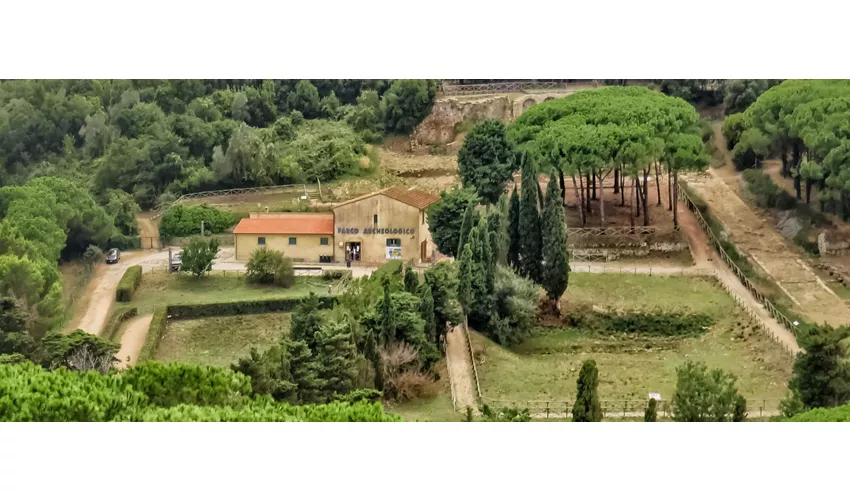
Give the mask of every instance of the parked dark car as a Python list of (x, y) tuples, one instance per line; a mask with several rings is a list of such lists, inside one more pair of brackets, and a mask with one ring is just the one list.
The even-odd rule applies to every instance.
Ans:
[(108, 251), (106, 255), (106, 264), (114, 264), (119, 262), (120, 258), (120, 249), (114, 248)]

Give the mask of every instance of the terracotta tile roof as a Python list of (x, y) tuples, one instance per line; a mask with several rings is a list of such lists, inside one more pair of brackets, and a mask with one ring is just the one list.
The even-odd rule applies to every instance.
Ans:
[(305, 235), (310, 234), (331, 235), (334, 231), (334, 219), (333, 214), (325, 214), (318, 216), (313, 215), (306, 217), (301, 214), (294, 213), (275, 218), (243, 218), (233, 231), (234, 234), (278, 234)]
[(335, 208), (363, 200), (381, 194), (398, 201), (422, 210), (440, 199), (439, 196), (417, 189), (407, 189), (399, 187), (390, 187), (379, 191), (356, 197), (336, 205)]

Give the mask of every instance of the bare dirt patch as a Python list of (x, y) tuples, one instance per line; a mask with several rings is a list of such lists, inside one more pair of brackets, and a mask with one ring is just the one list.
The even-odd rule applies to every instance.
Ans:
[(688, 183), (708, 205), (714, 215), (722, 224), (739, 251), (746, 253), (761, 269), (766, 276), (776, 283), (797, 306), (799, 312), (815, 322), (826, 322), (833, 325), (840, 325), (850, 323), (850, 308), (820, 279), (795, 250), (789, 247), (770, 221), (763, 218), (739, 198), (727, 184), (711, 170), (708, 175), (704, 174), (687, 176)]
[(142, 316), (136, 316), (125, 322), (120, 339), (120, 349), (116, 357), (119, 359), (119, 368), (124, 368), (135, 365), (142, 348), (144, 345), (146, 337), (152, 318), (152, 314), (147, 314)]

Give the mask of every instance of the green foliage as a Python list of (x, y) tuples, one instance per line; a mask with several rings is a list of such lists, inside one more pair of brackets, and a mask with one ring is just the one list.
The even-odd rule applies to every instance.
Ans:
[(495, 262), (502, 265), (507, 265), (508, 263), (509, 232), (508, 222), (509, 210), (509, 201), (506, 195), (502, 194), (499, 199), (497, 204), (491, 212), (487, 214), (487, 224), (490, 231), (490, 239), (492, 252)]
[(454, 326), (459, 324), (462, 320), (462, 315), (458, 297), (458, 290), (459, 284), (456, 264), (441, 262), (427, 269), (424, 274), (424, 279), (429, 288), (433, 300), (435, 329), (438, 335), (444, 335)]
[(434, 299), (430, 287), (427, 282), (419, 286), (420, 310), (421, 316), (425, 324), (423, 332), (427, 340), (436, 347), (438, 344), (437, 330), (435, 320), (435, 308)]
[(339, 270), (331, 269), (329, 270), (324, 270), (322, 274), (322, 280), (329, 281), (340, 280), (347, 277), (350, 278), (353, 274), (351, 270)]
[(480, 216), (475, 205), (471, 203), (467, 205), (467, 206), (464, 212), (459, 234), (458, 238), (458, 243), (456, 255), (460, 255), (462, 252), (470, 236), (471, 232), (478, 224), (480, 220)]
[(418, 276), (416, 272), (412, 266), (408, 265), (405, 269), (404, 278), (404, 285), (405, 291), (412, 294), (416, 294), (419, 288), (419, 280)]
[(774, 208), (782, 210), (786, 210), (795, 208), (797, 204), (796, 199), (778, 186), (773, 181), (768, 175), (763, 172), (755, 170), (748, 170), (743, 172), (743, 176), (748, 188), (753, 194), (758, 205), (764, 208)]
[(657, 401), (653, 398), (649, 398), (648, 402), (644, 417), (644, 422), (657, 422)]
[(577, 396), (572, 411), (572, 418), (573, 422), (600, 422), (602, 419), (602, 413), (601, 406), (598, 395), (598, 372), (595, 361), (591, 359), (584, 362), (578, 376), (577, 383)]
[(144, 344), (137, 359), (137, 364), (153, 359), (158, 348), (160, 342), (166, 330), (170, 306), (161, 306), (155, 308), (152, 315), (152, 319), (146, 335)]
[(770, 88), (780, 83), (782, 80), (727, 80), (723, 87), (724, 97), (723, 101), (725, 114), (730, 115), (736, 113), (741, 113), (757, 100), (759, 96)]
[(795, 422), (850, 422), (850, 404), (844, 405), (832, 408), (817, 408), (796, 414), (788, 421)]
[(8, 254), (0, 255), (0, 296), (15, 297), (28, 317), (28, 328), (33, 335), (38, 335), (58, 325), (62, 317), (62, 289), (56, 264), (40, 258), (32, 260), (25, 256), (23, 258)]
[(611, 313), (594, 311), (588, 308), (579, 308), (570, 310), (565, 319), (566, 323), (572, 327), (601, 334), (608, 334), (614, 332), (652, 336), (701, 336), (714, 322), (711, 316), (703, 314), (692, 314), (677, 312), (656, 311), (652, 312), (625, 312)]
[(736, 377), (719, 369), (709, 371), (705, 363), (688, 361), (677, 368), (677, 380), (676, 391), (673, 397), (673, 420), (679, 422), (721, 422), (736, 421), (735, 418), (740, 418), (743, 409), (744, 414), (746, 403), (738, 393), (735, 385)]
[(232, 212), (220, 210), (214, 207), (206, 205), (190, 205), (176, 204), (167, 208), (163, 214), (159, 227), (160, 237), (164, 240), (168, 240), (173, 237), (186, 237), (200, 234), (202, 220), (205, 232), (214, 233), (222, 233), (239, 221), (239, 216)]
[(520, 250), (520, 267), (523, 275), (536, 283), (542, 283), (543, 267), (543, 249), (542, 232), (538, 201), (538, 178), (536, 168), (527, 155), (523, 155), (521, 188), (522, 194), (520, 200), (519, 225), (521, 229)]
[(127, 268), (118, 284), (116, 291), (116, 300), (120, 302), (130, 302), (136, 289), (137, 289), (141, 281), (142, 273), (142, 267), (137, 265)]
[(282, 252), (265, 247), (260, 247), (255, 249), (246, 265), (246, 280), (250, 283), (258, 283), (267, 284), (272, 283), (285, 288), (291, 287), (294, 283), (295, 279), (294, 270), (291, 259), (284, 257)]
[(845, 341), (850, 335), (850, 327), (844, 326), (837, 328), (826, 325), (803, 325), (798, 336), (800, 344), (804, 351), (798, 354), (794, 362), (793, 375), (788, 388), (797, 396), (805, 408), (833, 407), (843, 405), (850, 401), (850, 369), (847, 364)]
[(460, 176), (464, 186), (474, 188), (481, 199), (486, 203), (495, 204), (504, 191), (505, 184), (511, 179), (516, 168), (514, 164), (516, 154), (512, 145), (506, 139), (506, 129), (503, 123), (497, 120), (485, 120), (477, 123), (466, 137), (464, 143), (458, 153), (458, 165)]
[(107, 202), (105, 206), (105, 210), (112, 218), (115, 228), (122, 234), (128, 236), (139, 236), (138, 224), (136, 217), (140, 209), (138, 205), (130, 194), (120, 190), (107, 190)]
[[(187, 422), (309, 421), (399, 421), (399, 417), (384, 413), (382, 405), (361, 400), (355, 403), (334, 402), (324, 405), (291, 406), (260, 397), (249, 399), (250, 389), (247, 377), (224, 370), (207, 367), (190, 367), (183, 365), (143, 365), (119, 374), (100, 374), (94, 371), (74, 372), (61, 368), (50, 372), (26, 362), (10, 364), (0, 363), (0, 421), (82, 422), (131, 421)], [(172, 406), (157, 406), (154, 401), (169, 404), (181, 401), (193, 401), (201, 404), (179, 404)], [(206, 405), (219, 401), (232, 402), (234, 406)], [(166, 387), (176, 392), (167, 392)]]
[(505, 407), (500, 409), (494, 409), (484, 403), (480, 409), (484, 421), (495, 422), (531, 422), (531, 417), (528, 408)]
[(555, 176), (550, 176), (550, 181), (547, 188), (545, 206), (541, 219), (544, 263), (542, 275), (542, 284), (550, 299), (556, 306), (556, 310), (560, 310), (557, 305), (568, 286), (569, 258), (567, 247), (567, 236), (561, 190)]
[(442, 192), (440, 200), (428, 207), (428, 218), (429, 229), (434, 242), (441, 253), (448, 256), (460, 258), (459, 247), (461, 239), (462, 227), (466, 211), (471, 203), (475, 207), (480, 201), (474, 190), (454, 188), (452, 190)]
[[(302, 297), (286, 297), (282, 298), (197, 304), (172, 304), (167, 306), (167, 315), (173, 319), (193, 319), (205, 317), (242, 315), (247, 314), (260, 314), (274, 312), (288, 312), (296, 310), (306, 299)], [(319, 308), (324, 309), (333, 307), (334, 297), (316, 297)]]
[(197, 278), (211, 270), (212, 264), (219, 250), (219, 243), (217, 239), (211, 238), (193, 237), (182, 251), (181, 261), (181, 271), (188, 271)]
[(183, 404), (207, 406), (231, 406), (246, 402), (252, 393), (249, 378), (241, 374), (217, 367), (172, 363), (165, 364), (152, 362), (146, 362), (129, 368), (121, 372), (119, 378), (147, 397), (150, 405), (169, 407)]
[(748, 117), (742, 113), (735, 113), (725, 117), (722, 128), (722, 132), (726, 141), (727, 147), (730, 151), (734, 148), (740, 140), (742, 135), (751, 125), (748, 120)]
[(519, 344), (530, 335), (532, 327), (536, 319), (538, 300), (538, 287), (529, 280), (523, 278), (507, 267), (497, 265), (495, 271), (493, 298), (495, 312), (486, 329), (487, 335), (501, 345), (510, 346)]
[(109, 368), (115, 360), (114, 356), (118, 352), (120, 345), (116, 343), (102, 339), (78, 329), (68, 334), (53, 332), (46, 335), (41, 342), (43, 352), (42, 364), (48, 368), (63, 367), (80, 370), (93, 369), (93, 367), (79, 365), (80, 361), (74, 356), (86, 351), (96, 360), (105, 359)]
[(437, 80), (394, 80), (392, 84), (384, 94), (381, 101), (381, 110), (384, 117), (387, 132), (399, 134), (408, 134), (430, 113), (436, 96)]
[(315, 351), (316, 345), (313, 340), (321, 325), (320, 310), (320, 299), (316, 294), (310, 293), (308, 297), (298, 303), (293, 312), (291, 320), (291, 330), (290, 337), (295, 341), (301, 341), (306, 342), (311, 351)]
[(509, 204), (508, 223), (509, 243), (507, 253), (507, 259), (508, 263), (514, 270), (519, 270), (520, 263), (519, 259), (521, 248), (520, 213), (520, 200), (515, 186), (511, 195)]
[(299, 111), (306, 119), (317, 118), (321, 113), (320, 97), (317, 89), (309, 80), (301, 80), (295, 87), (294, 92), (289, 95), (288, 101), (288, 105), (290, 109)]

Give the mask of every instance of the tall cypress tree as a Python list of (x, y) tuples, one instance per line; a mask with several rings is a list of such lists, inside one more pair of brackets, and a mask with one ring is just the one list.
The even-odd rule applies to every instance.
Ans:
[(334, 396), (348, 393), (353, 389), (357, 371), (356, 361), (357, 351), (353, 337), (348, 327), (345, 323), (332, 322), (321, 327), (316, 336), (317, 349), (314, 355), (317, 368), (317, 376), (321, 382), (320, 393), (320, 401), (325, 402), (332, 400)]
[(366, 335), (366, 340), (364, 348), (364, 355), (371, 363), (374, 373), (374, 385), (376, 390), (383, 391), (384, 387), (383, 366), (383, 360), (380, 353), (380, 349), (376, 338), (377, 336), (374, 331), (368, 331)]
[(301, 302), (294, 310), (291, 319), (291, 332), (290, 337), (296, 341), (304, 341), (311, 351), (315, 351), (315, 343), (314, 338), (321, 325), (319, 313), (319, 302), (318, 297), (315, 293), (311, 292), (308, 297)]
[(522, 165), (521, 190), (519, 224), (521, 236), (520, 243), (520, 259), (522, 274), (536, 283), (542, 283), (542, 243), (541, 226), (538, 199), (538, 178), (536, 169), (528, 155), (524, 153)]
[(381, 306), (381, 333), (380, 342), (385, 344), (396, 340), (396, 327), (393, 307), (390, 290), (390, 282), (388, 277), (384, 277), (382, 284), (383, 288), (383, 300)]
[(457, 255), (461, 255), (466, 242), (468, 241), (469, 235), (472, 230), (477, 224), (479, 219), (479, 215), (474, 204), (470, 203), (465, 210), (461, 227), (459, 238), (459, 242)]
[(583, 364), (577, 380), (577, 393), (576, 400), (573, 407), (573, 416), (572, 420), (575, 422), (600, 422), (602, 418), (602, 412), (597, 390), (598, 386), (598, 371), (594, 360), (586, 360)]
[(472, 289), (473, 273), (474, 273), (472, 255), (472, 250), (468, 241), (460, 254), (458, 273), (459, 282), (458, 291), (458, 299), (465, 315), (469, 315), (471, 310), (472, 303), (474, 298)]
[(503, 194), (494, 208), (487, 216), (487, 220), (490, 232), (490, 240), (493, 257), (495, 262), (503, 265), (507, 265), (508, 239), (508, 198)]
[(567, 289), (569, 268), (568, 260), (567, 237), (561, 191), (557, 178), (553, 174), (550, 178), (546, 193), (545, 206), (542, 217), (543, 241), (543, 254), (546, 265), (543, 271), (542, 285), (547, 292), (553, 311), (558, 312), (560, 308), (559, 304), (560, 298)]
[(424, 332), (427, 339), (436, 346), (440, 347), (438, 342), (434, 306), (434, 300), (431, 289), (428, 283), (424, 283), (419, 287), (420, 307), (420, 314), (425, 322), (425, 327)]
[(515, 185), (511, 195), (508, 208), (508, 235), (509, 241), (507, 249), (507, 261), (510, 266), (519, 272), (519, 257), (521, 249), (520, 220), (520, 202), (517, 190)]
[(412, 265), (408, 265), (405, 272), (404, 277), (404, 287), (406, 292), (413, 294), (417, 294), (419, 286), (419, 280), (417, 274), (413, 269)]

